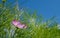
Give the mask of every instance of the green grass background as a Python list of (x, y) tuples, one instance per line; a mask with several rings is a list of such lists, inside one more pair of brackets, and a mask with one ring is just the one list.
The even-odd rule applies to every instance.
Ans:
[[(60, 29), (58, 29), (57, 25), (58, 27), (58, 22), (57, 24), (56, 19), (55, 21), (53, 16), (52, 18), (50, 17), (51, 18), (45, 21), (44, 20), (44, 19), (41, 15), (39, 16), (36, 15), (36, 11), (32, 14), (28, 13), (28, 11), (23, 10), (19, 10), (17, 5), (16, 5), (12, 7), (11, 6), (10, 8), (11, 4), (10, 2), (8, 6), (7, 4), (6, 7), (4, 3), (7, 2), (3, 0), (1, 4), (0, 2), (0, 38), (60, 38)], [(12, 23), (12, 22), (14, 19), (18, 20), (22, 23), (26, 24), (28, 27), (25, 29), (16, 28)]]

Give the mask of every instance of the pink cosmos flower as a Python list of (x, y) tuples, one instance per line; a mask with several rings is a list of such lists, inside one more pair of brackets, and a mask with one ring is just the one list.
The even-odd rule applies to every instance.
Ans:
[(12, 24), (17, 27), (23, 29), (21, 28), (26, 28), (28, 27), (24, 24), (21, 24), (20, 21), (14, 20), (13, 19)]

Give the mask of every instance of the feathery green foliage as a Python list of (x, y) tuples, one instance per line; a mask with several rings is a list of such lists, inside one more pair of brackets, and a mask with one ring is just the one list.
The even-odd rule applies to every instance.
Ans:
[[(37, 16), (36, 13), (30, 14), (29, 13), (24, 11), (25, 10), (20, 10), (16, 7), (18, 6), (15, 6), (11, 8), (6, 7), (1, 4), (0, 5), (0, 38), (60, 38), (60, 29), (57, 28), (57, 24), (58, 25), (55, 21), (55, 19), (53, 22), (53, 18), (50, 19), (45, 22), (43, 21), (43, 17), (41, 16)], [(15, 19), (21, 21), (21, 22), (26, 24), (28, 27), (25, 29), (16, 28), (12, 23), (12, 19), (13, 21)], [(3, 6), (3, 7), (2, 8), (2, 6)]]

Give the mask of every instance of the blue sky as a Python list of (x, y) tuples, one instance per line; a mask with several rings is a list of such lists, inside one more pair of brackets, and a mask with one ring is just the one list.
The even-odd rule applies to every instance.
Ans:
[[(60, 0), (20, 0), (18, 1), (19, 3), (19, 7), (23, 8), (25, 8), (23, 7), (28, 8), (34, 11), (35, 10), (37, 10), (37, 14), (39, 15), (42, 14), (43, 15), (45, 19), (52, 18), (50, 17), (56, 16), (56, 19), (60, 25)], [(15, 0), (8, 0), (9, 2), (13, 2)]]
[(60, 23), (60, 0), (29, 0), (20, 6), (28, 8), (32, 10), (37, 10), (37, 14), (40, 14), (38, 15), (42, 14), (45, 18), (46, 19), (47, 19), (51, 17), (56, 16), (56, 21), (57, 19), (58, 23)]

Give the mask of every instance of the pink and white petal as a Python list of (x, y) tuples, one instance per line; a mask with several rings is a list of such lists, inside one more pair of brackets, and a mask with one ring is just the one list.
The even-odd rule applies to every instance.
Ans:
[(24, 26), (25, 25), (20, 25), (22, 24), (16, 26), (19, 28), (23, 28)]
[(20, 22), (15, 20), (13, 20), (12, 23), (13, 24), (16, 26), (16, 25), (20, 24)]
[(26, 28), (27, 28), (27, 26), (23, 27)]

